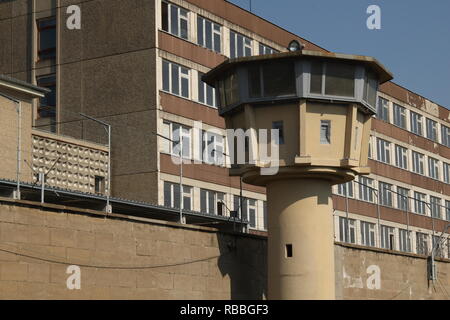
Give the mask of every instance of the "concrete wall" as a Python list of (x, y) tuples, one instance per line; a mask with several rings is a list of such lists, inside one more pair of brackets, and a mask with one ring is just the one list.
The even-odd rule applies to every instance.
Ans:
[[(0, 137), (1, 162), (0, 171), (0, 177), (5, 179), (16, 180), (17, 178), (17, 153), (18, 131), (19, 120), (18, 119), (17, 107), (15, 103), (7, 99), (0, 96), (0, 111), (1, 115), (0, 120), (0, 128), (1, 132)], [(29, 165), (31, 162), (31, 114), (32, 112), (30, 102), (21, 102), (21, 173), (20, 177), (21, 181), (32, 182), (32, 173), (30, 167), (24, 162), (25, 160)], [(11, 94), (9, 91), (4, 92)]]
[[(213, 229), (193, 226), (181, 227), (177, 224), (148, 220), (132, 220), (113, 214), (106, 218), (99, 212), (74, 210), (60, 206), (37, 207), (30, 203), (0, 199), (0, 298), (5, 299), (213, 299), (260, 299), (266, 297), (266, 240), (262, 237), (219, 233)], [(438, 262), (439, 282), (429, 287), (426, 278), (426, 260), (422, 257), (411, 255), (394, 255), (381, 250), (335, 244), (337, 299), (445, 299), (441, 283), (449, 293), (450, 260)], [(66, 282), (69, 276), (66, 263), (81, 267), (81, 290), (67, 290)], [(115, 269), (104, 267), (138, 267), (142, 269)], [(375, 277), (380, 274), (379, 288)], [(236, 250), (231, 249), (235, 243)]]
[[(107, 219), (100, 216), (89, 216), (66, 212), (62, 209), (42, 210), (3, 203), (0, 207), (0, 299), (28, 298), (33, 299), (228, 299), (259, 299), (264, 296), (265, 280), (266, 276), (264, 271), (266, 243), (257, 237), (239, 237), (218, 233), (212, 229), (193, 227), (178, 228), (175, 224), (151, 221), (143, 222)], [(43, 259), (65, 262), (81, 266), (81, 290), (68, 290), (66, 284), (69, 275), (65, 273), (68, 266), (8, 253), (1, 249)], [(111, 269), (87, 267), (82, 265), (143, 267), (154, 266), (146, 269)], [(229, 246), (234, 244), (238, 250), (230, 250)], [(156, 267), (162, 265), (173, 265), (165, 267)]]
[(395, 300), (441, 299), (450, 300), (450, 259), (441, 259), (437, 261), (437, 269), (438, 279), (435, 283), (427, 281), (427, 262), (426, 257), (413, 254), (394, 253), (386, 250), (343, 244), (335, 244), (336, 289), (336, 299), (372, 299)]

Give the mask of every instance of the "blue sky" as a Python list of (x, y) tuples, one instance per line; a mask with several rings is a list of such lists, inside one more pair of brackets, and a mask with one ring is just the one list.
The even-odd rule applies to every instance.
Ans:
[[(450, 0), (252, 0), (252, 12), (330, 51), (373, 56), (386, 66), (394, 75), (393, 81), (441, 105), (450, 109)], [(369, 30), (366, 26), (366, 21), (369, 16), (366, 12), (368, 5), (377, 4), (381, 9), (381, 30)], [(229, 0), (248, 10), (250, 0)]]

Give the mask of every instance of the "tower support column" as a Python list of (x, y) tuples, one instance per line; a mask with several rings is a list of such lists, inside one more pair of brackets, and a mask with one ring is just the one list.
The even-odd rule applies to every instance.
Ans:
[(267, 184), (267, 196), (269, 224), (268, 251), (268, 298), (288, 300), (295, 299), (335, 299), (334, 241), (332, 194), (331, 183), (324, 179), (296, 179), (276, 180)]

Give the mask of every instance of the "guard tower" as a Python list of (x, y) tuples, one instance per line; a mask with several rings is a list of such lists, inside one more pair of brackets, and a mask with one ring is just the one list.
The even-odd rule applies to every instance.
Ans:
[[(235, 158), (229, 174), (241, 176), (245, 183), (266, 187), (268, 208), (268, 299), (335, 299), (334, 236), (332, 212), (332, 185), (351, 181), (358, 175), (369, 174), (368, 159), (368, 144), (371, 126), (371, 118), (376, 112), (377, 91), (379, 84), (393, 79), (391, 73), (375, 59), (371, 57), (301, 50), (290, 52), (240, 58), (225, 61), (203, 77), (204, 81), (219, 90), (219, 114), (225, 118), (227, 129), (241, 129), (250, 133), (244, 151), (255, 156), (254, 163), (238, 164)], [(258, 129), (279, 129), (279, 159), (270, 163), (258, 159), (259, 149), (275, 142), (258, 141)], [(275, 175), (262, 175), (261, 167), (279, 166)], [(236, 157), (240, 152), (233, 152)]]

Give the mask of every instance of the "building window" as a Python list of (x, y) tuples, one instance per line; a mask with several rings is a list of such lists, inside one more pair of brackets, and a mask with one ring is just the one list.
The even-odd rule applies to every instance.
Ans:
[(417, 232), (416, 235), (416, 246), (417, 254), (421, 254), (426, 255), (428, 254), (428, 235), (420, 232)]
[(373, 223), (365, 222), (361, 221), (361, 237), (362, 245), (375, 247), (375, 224)]
[(47, 130), (52, 132), (56, 132), (56, 77), (53, 73), (53, 75), (49, 75), (43, 76), (37, 78), (37, 85), (45, 88), (51, 90), (44, 97), (40, 98), (38, 107), (37, 112), (36, 121), (36, 125), (42, 126), (42, 129)]
[[(242, 198), (242, 212), (244, 220), (245, 220), (249, 221), (249, 225), (252, 229), (256, 227), (256, 215), (257, 211), (256, 200), (252, 199), (244, 198)], [(233, 199), (234, 205), (234, 210), (240, 212), (240, 197), (236, 195), (235, 194)]]
[(445, 203), (446, 219), (448, 221), (450, 221), (450, 201), (446, 200)]
[(389, 101), (386, 99), (379, 97), (378, 102), (377, 118), (384, 121), (389, 122)]
[(354, 219), (350, 219), (342, 217), (339, 217), (339, 221), (340, 239), (341, 242), (354, 243), (356, 243), (356, 230), (355, 226), (356, 221)]
[(437, 142), (438, 138), (437, 135), (437, 122), (427, 118), (426, 120), (427, 138), (429, 139)]
[[(334, 63), (330, 62), (325, 64), (312, 62), (311, 79), (311, 93), (318, 90), (314, 88), (319, 84), (321, 90), (323, 87), (323, 92), (314, 92), (317, 93), (333, 96), (350, 97), (355, 97), (355, 69), (353, 66), (341, 63)], [(325, 77), (322, 77), (322, 65), (324, 74), (325, 72)]]
[(440, 237), (441, 236), (434, 236), (433, 234), (432, 239), (432, 249), (435, 250), (435, 256), (443, 258), (444, 257), (443, 242)]
[(295, 95), (296, 91), (294, 65), (293, 63), (286, 63), (272, 62), (272, 63), (259, 66), (251, 66), (247, 67), (248, 77), (249, 97), (253, 99), (264, 97), (282, 97)]
[(423, 175), (424, 173), (424, 155), (420, 153), (414, 151), (412, 152), (413, 166), (413, 172)]
[(248, 210), (247, 213), (249, 224), (250, 227), (255, 228), (256, 226), (256, 215), (257, 209), (256, 204), (256, 200), (252, 199), (246, 199), (248, 200), (247, 203), (248, 204), (247, 209)]
[(403, 252), (411, 252), (411, 231), (410, 231), (403, 229), (399, 229), (399, 250)]
[(279, 141), (278, 141), (280, 145), (284, 144), (284, 134), (283, 121), (276, 121), (272, 122), (272, 129), (274, 129), (278, 130), (279, 137)]
[(406, 109), (403, 107), (394, 103), (394, 124), (399, 127), (405, 129), (406, 129)]
[(201, 212), (203, 213), (207, 213), (213, 215), (217, 215), (221, 212), (218, 211), (218, 204), (219, 202), (223, 202), (225, 198), (225, 194), (220, 192), (210, 191), (212, 190), (201, 189), (200, 196), (201, 208)]
[(278, 52), (278, 51), (272, 48), (261, 43), (259, 45), (259, 55), (273, 54)]
[(169, 92), (173, 94), (183, 96), (181, 97), (189, 98), (189, 69), (168, 61), (163, 60), (163, 90)]
[(366, 201), (373, 202), (373, 179), (367, 178), (368, 177), (359, 176), (359, 198), (362, 200)]
[(99, 176), (95, 176), (94, 179), (94, 187), (95, 193), (100, 194), (105, 194), (105, 177)]
[(395, 146), (396, 162), (396, 166), (403, 169), (407, 170), (408, 168), (408, 164), (407, 149), (398, 145)]
[(222, 106), (229, 106), (233, 104), (238, 102), (240, 99), (238, 80), (236, 73), (230, 73), (224, 80), (220, 81), (219, 82), (219, 96), (221, 103)]
[(230, 58), (236, 58), (240, 57), (251, 56), (252, 54), (252, 40), (238, 33), (231, 31), (230, 32)]
[(385, 163), (390, 164), (390, 144), (389, 142), (379, 138), (377, 138), (377, 160)]
[(340, 184), (337, 186), (338, 194), (342, 196), (353, 197), (353, 182), (346, 182), (348, 183)]
[(450, 165), (447, 163), (443, 162), (443, 178), (445, 183), (450, 183)]
[(415, 213), (420, 214), (424, 214), (426, 213), (425, 208), (426, 204), (425, 203), (426, 195), (422, 193), (418, 192), (414, 192), (414, 203)]
[(320, 143), (323, 144), (330, 144), (331, 142), (331, 121), (329, 120), (321, 120), (320, 135)]
[(428, 169), (429, 177), (438, 180), (439, 178), (439, 161), (436, 159), (429, 157), (428, 158)]
[(419, 114), (412, 111), (410, 112), (411, 128), (411, 132), (421, 136), (423, 135), (422, 124), (422, 116)]
[[(183, 150), (183, 158), (187, 158), (187, 159), (191, 158), (191, 128), (180, 125), (181, 124), (164, 122), (164, 124), (167, 128), (168, 133), (165, 133), (171, 141), (165, 140), (167, 139), (162, 139), (163, 146), (165, 151), (175, 156), (179, 156), (181, 149), (180, 140), (182, 141), (183, 145), (182, 144)], [(180, 137), (180, 132), (181, 134), (181, 140)]]
[(395, 228), (382, 225), (381, 226), (381, 247), (385, 249), (391, 250), (395, 250), (395, 236), (394, 229)]
[(376, 76), (373, 72), (371, 72), (366, 69), (365, 74), (364, 83), (363, 100), (365, 101), (375, 108), (376, 107), (376, 103), (378, 84), (378, 80)]
[(197, 39), (199, 45), (205, 47), (218, 53), (222, 52), (221, 51), (221, 25), (217, 24), (206, 19), (202, 17), (198, 16), (197, 19)]
[(441, 136), (442, 144), (448, 147), (450, 147), (450, 128), (445, 126), (441, 124)]
[(392, 207), (392, 185), (387, 183), (381, 182), (379, 182), (379, 192), (378, 190), (379, 196), (379, 204)]
[(441, 219), (441, 199), (433, 196), (430, 196), (430, 207), (431, 215), (432, 217)]
[(38, 57), (40, 61), (48, 59), (54, 59), (56, 56), (56, 17), (46, 18), (38, 20), (37, 19), (38, 38)]
[(207, 105), (213, 107), (217, 107), (216, 91), (215, 88), (202, 81), (202, 79), (203, 73), (198, 72), (198, 98), (199, 102)]
[(397, 203), (398, 209), (405, 211), (409, 211), (409, 190), (405, 188), (399, 187), (397, 187)]
[(213, 164), (221, 166), (224, 165), (224, 138), (223, 136), (206, 131), (203, 131), (201, 137), (201, 154), (200, 158), (205, 162), (209, 164)]
[[(175, 208), (179, 209), (180, 201), (180, 185), (178, 184), (168, 182), (164, 182), (164, 205), (167, 207)], [(182, 205), (184, 210), (192, 210), (192, 187), (183, 185), (183, 198)]]
[(162, 1), (162, 29), (167, 32), (171, 34), (179, 37), (184, 39), (188, 39), (188, 11), (172, 4)]

